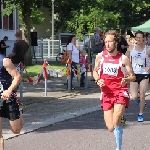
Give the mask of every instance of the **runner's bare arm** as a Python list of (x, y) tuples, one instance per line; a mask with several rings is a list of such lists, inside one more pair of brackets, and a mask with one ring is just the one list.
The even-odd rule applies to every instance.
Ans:
[(13, 64), (9, 58), (4, 58), (3, 61), (3, 65), (4, 67), (10, 75), (14, 78), (11, 85), (11, 86), (7, 89), (11, 91), (15, 89), (19, 84), (21, 82), (22, 78), (19, 72), (18, 72), (16, 68)]
[(100, 64), (101, 59), (102, 57), (102, 53), (98, 53), (100, 54), (96, 55), (95, 64), (93, 72), (93, 76), (96, 81), (99, 79), (98, 71)]
[(125, 77), (125, 81), (127, 82), (131, 82), (135, 80), (136, 79), (135, 75), (133, 71), (133, 69), (130, 62), (129, 58), (127, 56), (123, 55), (122, 60), (123, 65), (124, 64), (127, 71), (129, 75), (126, 79)]
[(149, 58), (150, 56), (150, 48), (148, 46), (147, 48), (147, 54)]

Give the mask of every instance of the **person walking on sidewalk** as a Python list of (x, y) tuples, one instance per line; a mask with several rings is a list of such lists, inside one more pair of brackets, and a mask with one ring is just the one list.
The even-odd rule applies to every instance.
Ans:
[(135, 35), (136, 43), (135, 45), (131, 45), (129, 48), (126, 53), (126, 56), (130, 57), (130, 61), (131, 61), (134, 73), (135, 73), (136, 79), (135, 81), (130, 83), (130, 90), (131, 96), (133, 100), (137, 100), (138, 98), (138, 91), (140, 88), (140, 110), (138, 116), (138, 122), (142, 122), (144, 121), (143, 117), (143, 113), (145, 105), (145, 94), (148, 88), (149, 75), (150, 71), (149, 61), (150, 55), (150, 48), (146, 45), (145, 40), (145, 36), (143, 32), (141, 31), (137, 31)]
[[(122, 148), (122, 137), (123, 131), (121, 123), (121, 117), (122, 117), (124, 113), (125, 107), (128, 107), (129, 103), (129, 96), (128, 91), (127, 82), (131, 82), (135, 80), (135, 77), (129, 58), (118, 51), (117, 48), (120, 38), (118, 34), (115, 30), (111, 30), (106, 33), (105, 42), (105, 50), (97, 55), (96, 58), (95, 65), (93, 73), (95, 81), (100, 87), (101, 93), (101, 106), (104, 112), (104, 119), (107, 127), (110, 132), (114, 132), (114, 133), (116, 140), (116, 150), (121, 150)], [(129, 74), (130, 75), (126, 78), (125, 79), (125, 75), (126, 69)]]
[[(0, 150), (4, 150), (4, 141), (2, 135), (2, 118), (8, 118), (10, 123), (11, 129), (14, 134), (19, 134), (23, 126), (24, 122), (22, 115), (22, 112), (19, 108), (19, 101), (14, 90), (18, 85), (22, 79), (21, 75), (20, 75), (15, 66), (14, 66), (9, 58), (4, 58), (6, 57), (0, 54), (0, 92), (1, 96), (0, 103)], [(14, 80), (12, 82), (12, 78), (13, 76)]]

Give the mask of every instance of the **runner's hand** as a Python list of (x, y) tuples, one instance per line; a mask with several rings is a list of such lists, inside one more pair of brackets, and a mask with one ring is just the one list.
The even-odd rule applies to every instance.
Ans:
[(121, 82), (122, 87), (124, 87), (127, 83), (124, 77)]
[(100, 87), (105, 86), (104, 81), (103, 79), (99, 79), (98, 81), (97, 79), (97, 83)]
[(1, 98), (4, 100), (8, 100), (11, 95), (12, 92), (8, 90), (7, 90), (3, 91), (3, 93), (1, 94)]

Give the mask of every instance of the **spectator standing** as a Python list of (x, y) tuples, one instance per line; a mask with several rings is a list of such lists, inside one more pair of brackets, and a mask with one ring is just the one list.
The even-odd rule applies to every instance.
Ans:
[(120, 42), (118, 46), (119, 46), (118, 49), (121, 53), (125, 54), (127, 50), (127, 49), (129, 46), (126, 39), (126, 30), (122, 29), (121, 32), (121, 38)]
[[(92, 56), (92, 64), (94, 70), (96, 56), (97, 54), (103, 51), (103, 40), (101, 40), (100, 35), (101, 32), (100, 27), (96, 27), (94, 30), (94, 34), (91, 38), (91, 42)], [(92, 81), (95, 81), (93, 78)], [(93, 77), (93, 74), (92, 75)]]
[(0, 54), (4, 55), (5, 57), (6, 55), (6, 48), (10, 47), (8, 46), (7, 46), (5, 42), (9, 39), (8, 38), (6, 35), (3, 39), (3, 40), (0, 41)]
[(10, 57), (12, 62), (15, 66), (19, 66), (18, 65), (21, 61), (24, 65), (25, 61), (25, 57), (26, 53), (27, 52), (29, 47), (28, 43), (24, 40), (22, 38), (22, 32), (21, 30), (17, 30), (15, 35), (16, 37), (16, 43), (15, 41), (14, 46), (12, 52), (8, 55), (9, 59)]
[[(76, 47), (75, 45), (76, 43), (76, 39), (75, 35), (70, 35), (68, 39), (67, 48), (67, 53), (69, 57), (69, 58), (71, 61), (71, 89), (74, 90), (75, 88), (73, 86), (72, 81), (77, 69), (77, 63), (79, 63), (79, 51)], [(67, 80), (67, 84), (68, 86), (68, 82)]]

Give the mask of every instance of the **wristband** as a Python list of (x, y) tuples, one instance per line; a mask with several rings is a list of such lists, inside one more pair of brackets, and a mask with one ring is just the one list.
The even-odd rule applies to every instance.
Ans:
[(95, 81), (96, 85), (97, 83), (99, 79), (95, 80)]

